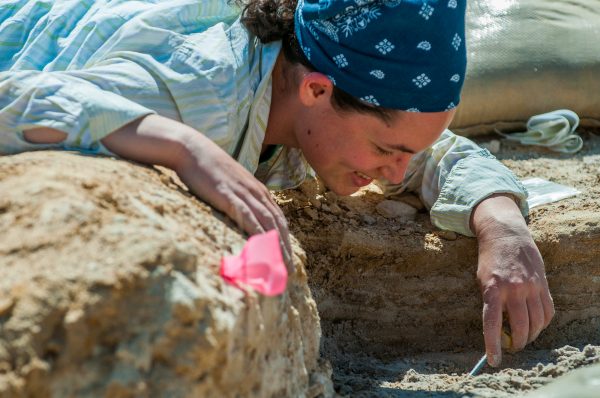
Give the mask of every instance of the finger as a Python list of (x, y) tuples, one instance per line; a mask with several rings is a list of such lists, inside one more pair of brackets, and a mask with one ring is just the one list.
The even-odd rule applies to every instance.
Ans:
[(287, 223), (282, 211), (272, 200), (268, 191), (266, 191), (269, 196), (264, 196), (257, 198), (247, 194), (247, 202), (252, 212), (253, 212), (264, 231), (269, 231), (274, 229), (278, 231), (280, 239), (280, 244), (283, 260), (289, 273), (294, 272), (293, 267), (291, 245)]
[(290, 273), (293, 273), (294, 271), (292, 256), (292, 250), (289, 230), (287, 222), (283, 213), (279, 207), (277, 207), (277, 214), (273, 215), (279, 232), (280, 239), (280, 243), (282, 251), (284, 261)]
[(288, 224), (283, 213), (278, 206), (278, 214), (276, 214), (276, 220), (280, 234), (280, 238), (281, 242), (282, 250), (284, 254), (284, 260), (290, 272), (294, 272), (293, 271), (292, 248)]
[(509, 322), (511, 330), (512, 342), (512, 347), (510, 347), (510, 351), (519, 351), (523, 349), (527, 342), (529, 334), (529, 315), (526, 300), (518, 298), (508, 299), (506, 310), (507, 308)]
[(290, 236), (288, 231), (286, 227), (286, 232), (280, 235), (280, 241), (284, 257), (284, 261), (288, 269), (288, 273), (294, 273), (295, 269), (293, 262), (292, 249)]
[(484, 290), (483, 295), (484, 304), (483, 309), (484, 340), (485, 342), (487, 358), (490, 365), (495, 367), (500, 365), (502, 359), (501, 344), (502, 309), (500, 297), (497, 288), (489, 288)]
[(543, 328), (546, 328), (548, 326), (555, 314), (555, 309), (553, 300), (551, 295), (548, 289), (547, 282), (546, 287), (542, 290), (541, 295), (541, 300), (543, 308), (544, 314), (544, 321)]
[(282, 240), (282, 246), (291, 253), (291, 243), (289, 235), (289, 229), (287, 220), (283, 212), (274, 200), (270, 192), (268, 192), (268, 199), (267, 205), (271, 211), (273, 215)]
[[(253, 194), (258, 201), (269, 211), (269, 214), (265, 214), (265, 219), (267, 223), (263, 223), (263, 227), (267, 230), (275, 228), (278, 230), (280, 237), (280, 243), (284, 260), (284, 261), (288, 267), (288, 271), (292, 272), (293, 270), (291, 241), (290, 238), (288, 223), (281, 209), (274, 200), (270, 192), (264, 186), (264, 189), (259, 189), (258, 192), (253, 192)], [(259, 221), (264, 222), (260, 218)]]
[(250, 235), (264, 233), (265, 231), (262, 225), (254, 213), (250, 208), (247, 203), (235, 196), (231, 196), (229, 200), (230, 206), (226, 212), (228, 216), (232, 218), (240, 228)]
[(544, 327), (544, 311), (541, 299), (538, 294), (535, 294), (527, 299), (527, 304), (529, 319), (529, 333), (527, 343), (528, 344), (535, 340), (543, 329)]

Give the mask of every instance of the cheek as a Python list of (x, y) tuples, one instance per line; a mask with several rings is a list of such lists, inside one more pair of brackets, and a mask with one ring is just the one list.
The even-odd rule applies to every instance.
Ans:
[(349, 148), (345, 152), (345, 159), (356, 169), (365, 170), (369, 170), (377, 167), (381, 165), (382, 161), (382, 157), (380, 155), (373, 153), (373, 151), (367, 148), (359, 146), (354, 146)]
[(300, 147), (305, 157), (313, 167), (317, 164), (321, 164), (326, 163), (328, 157), (328, 150), (325, 144), (326, 144), (321, 137), (322, 132), (312, 128), (307, 128), (302, 134), (300, 141)]

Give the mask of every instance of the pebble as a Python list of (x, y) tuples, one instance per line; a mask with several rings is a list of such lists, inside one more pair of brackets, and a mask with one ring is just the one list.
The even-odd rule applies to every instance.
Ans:
[(305, 214), (311, 218), (312, 220), (316, 220), (318, 219), (318, 215), (317, 211), (313, 208), (307, 207), (306, 206), (303, 210)]
[(331, 203), (329, 207), (330, 207), (330, 212), (335, 215), (338, 215), (342, 213), (342, 209), (335, 203)]
[(441, 231), (436, 231), (436, 235), (445, 240), (452, 241), (456, 240), (458, 236), (456, 235), (458, 234), (453, 231), (443, 230), (439, 230)]
[(338, 197), (334, 192), (330, 191), (324, 193), (324, 196), (328, 202), (335, 203), (337, 203)]
[(596, 356), (596, 348), (590, 345), (588, 345), (584, 347), (583, 352), (586, 357), (592, 357)]
[(377, 212), (383, 216), (387, 218), (401, 218), (407, 221), (415, 219), (417, 211), (415, 208), (405, 203), (393, 200), (384, 200), (376, 206)]
[(321, 208), (321, 202), (318, 198), (314, 197), (310, 197), (309, 200), (309, 201), (312, 205), (318, 209), (319, 208)]
[(4, 315), (10, 311), (13, 307), (15, 303), (13, 298), (9, 297), (3, 297), (5, 298), (0, 299), (0, 316)]
[(376, 220), (374, 217), (365, 214), (365, 215), (362, 216), (362, 220), (367, 224), (371, 225), (375, 224)]
[(394, 198), (411, 206), (418, 210), (421, 210), (425, 208), (424, 204), (423, 203), (419, 198), (419, 197), (410, 193), (403, 193), (402, 195), (396, 198)]
[(493, 140), (481, 144), (479, 145), (487, 149), (490, 153), (494, 154), (499, 152), (501, 147), (501, 144), (499, 140)]
[(403, 380), (403, 382), (407, 382), (412, 383), (420, 381), (421, 378), (420, 377), (419, 373), (417, 372), (413, 369), (409, 369), (405, 374)]

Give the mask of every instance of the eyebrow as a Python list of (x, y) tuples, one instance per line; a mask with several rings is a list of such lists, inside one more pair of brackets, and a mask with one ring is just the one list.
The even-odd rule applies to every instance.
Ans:
[(400, 151), (405, 152), (412, 154), (416, 154), (418, 152), (408, 148), (401, 144), (386, 144), (385, 146), (392, 149)]

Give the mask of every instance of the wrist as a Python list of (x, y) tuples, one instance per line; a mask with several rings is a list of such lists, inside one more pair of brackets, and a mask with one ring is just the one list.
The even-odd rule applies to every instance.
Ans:
[(498, 193), (489, 196), (478, 204), (472, 211), (470, 222), (470, 226), (473, 233), (480, 239), (488, 237), (492, 237), (496, 238), (500, 237), (513, 235), (518, 232), (529, 231), (514, 196), (508, 193)]

